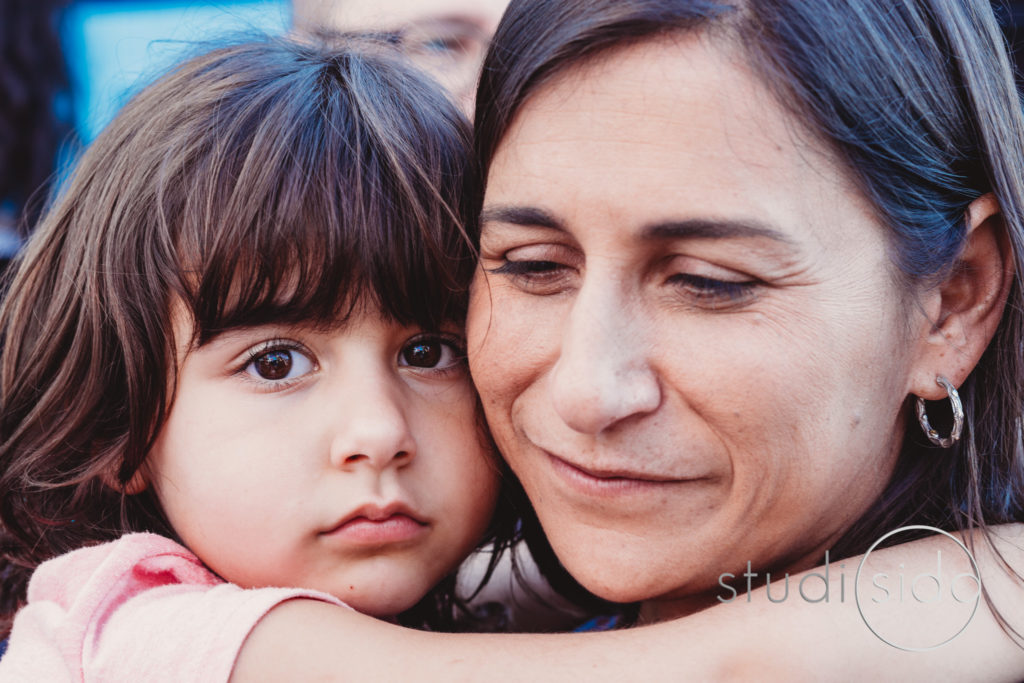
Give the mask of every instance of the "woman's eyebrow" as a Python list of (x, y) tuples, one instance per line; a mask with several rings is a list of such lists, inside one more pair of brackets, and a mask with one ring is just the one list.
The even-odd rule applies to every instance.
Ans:
[(792, 239), (786, 234), (759, 221), (726, 219), (692, 218), (661, 222), (645, 226), (640, 232), (641, 239), (645, 241), (658, 241), (672, 239), (689, 239), (708, 238), (712, 239), (735, 238), (766, 238), (790, 246), (794, 244)]
[[(794, 246), (793, 240), (781, 231), (756, 220), (746, 220), (707, 218), (689, 218), (658, 222), (644, 226), (640, 231), (640, 239), (644, 241), (659, 241), (677, 239), (765, 238), (788, 246)], [(499, 206), (485, 208), (480, 215), (481, 225), (493, 222), (530, 227), (541, 227), (566, 232), (567, 228), (553, 215), (541, 208), (529, 206)]]
[(480, 215), (480, 224), (482, 225), (493, 222), (532, 227), (542, 227), (564, 232), (567, 230), (562, 223), (550, 213), (540, 208), (528, 206), (499, 206), (484, 208)]

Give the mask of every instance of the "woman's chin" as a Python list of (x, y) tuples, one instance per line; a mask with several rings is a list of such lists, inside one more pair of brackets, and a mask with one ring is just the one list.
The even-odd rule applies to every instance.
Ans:
[(626, 604), (676, 598), (694, 592), (705, 592), (695, 588), (691, 591), (686, 584), (690, 583), (680, 570), (666, 571), (663, 566), (655, 567), (650, 558), (639, 558), (634, 563), (620, 555), (599, 557), (592, 546), (589, 552), (579, 553), (578, 557), (560, 553), (556, 550), (570, 574), (587, 590), (598, 597), (611, 602)]

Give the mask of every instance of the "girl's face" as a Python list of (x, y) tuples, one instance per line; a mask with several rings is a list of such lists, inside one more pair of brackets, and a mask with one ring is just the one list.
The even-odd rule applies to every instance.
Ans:
[(558, 557), (583, 586), (612, 601), (663, 600), (666, 614), (712, 601), (720, 574), (810, 567), (866, 509), (890, 479), (903, 429), (903, 407), (915, 369), (914, 338), (931, 328), (904, 300), (894, 281), (884, 228), (823, 147), (804, 132), (735, 56), (696, 36), (626, 47), (554, 79), (524, 104), (492, 161), (482, 217), (481, 264), (472, 292), (468, 333), (471, 370), (499, 448), (524, 486)]
[[(180, 369), (173, 408), (147, 460), (147, 475), (173, 528), (188, 547), (222, 578), (245, 587), (292, 586), (325, 591), (366, 613), (388, 617), (411, 607), (475, 547), (491, 518), (498, 487), (496, 469), (481, 436), (474, 393), (463, 361), (459, 334), (430, 334), (387, 321), (372, 312), (359, 314), (338, 330), (326, 331), (290, 326), (267, 326), (229, 330), (199, 348), (179, 348)], [(190, 324), (178, 320), (176, 339), (191, 339)]]

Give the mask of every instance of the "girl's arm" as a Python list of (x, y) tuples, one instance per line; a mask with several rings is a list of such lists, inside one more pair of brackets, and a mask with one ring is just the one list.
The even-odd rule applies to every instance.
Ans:
[[(321, 680), (568, 680), (679, 679), (842, 680), (865, 677), (953, 680), (1018, 681), (1024, 679), (1024, 650), (1004, 632), (983, 598), (970, 618), (975, 590), (969, 558), (946, 537), (937, 536), (871, 553), (860, 578), (860, 602), (869, 622), (880, 634), (898, 645), (926, 648), (944, 641), (966, 623), (968, 627), (945, 644), (923, 652), (909, 652), (885, 643), (867, 627), (851, 589), (860, 557), (829, 565), (829, 601), (810, 602), (825, 595), (821, 568), (790, 577), (789, 594), (783, 601), (781, 587), (772, 578), (771, 602), (763, 588), (746, 593), (744, 579), (726, 581), (737, 589), (736, 599), (685, 618), (656, 625), (602, 633), (560, 634), (440, 634), (409, 630), (327, 604), (295, 599), (272, 610), (253, 630), (239, 654), (232, 681), (280, 680), (294, 678)], [(1013, 628), (1024, 632), (1024, 587), (981, 542), (974, 551), (986, 591)], [(1024, 524), (996, 527), (996, 544), (1013, 571), (1024, 571)], [(945, 610), (936, 596), (948, 596)], [(904, 600), (896, 600), (902, 585)]]

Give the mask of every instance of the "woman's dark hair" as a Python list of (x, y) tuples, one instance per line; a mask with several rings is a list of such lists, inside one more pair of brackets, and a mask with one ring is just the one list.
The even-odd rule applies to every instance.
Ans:
[[(176, 538), (151, 491), (127, 496), (123, 490), (144, 461), (172, 403), (177, 370), (171, 308), (181, 306), (193, 317), (195, 344), (202, 345), (226, 329), (272, 322), (335, 326), (366, 304), (398, 322), (437, 331), (445, 321), (463, 321), (474, 256), (463, 231), (464, 183), (470, 161), (470, 126), (439, 88), (379, 43), (353, 37), (332, 49), (272, 39), (219, 49), (188, 61), (137, 95), (83, 155), (71, 180), (19, 258), (9, 294), (0, 311), (0, 473), (4, 612), (8, 617), (24, 597), (25, 577), (41, 561), (82, 546), (116, 538), (128, 531), (152, 531)], [(401, 619), (409, 625), (450, 626), (454, 579), (450, 579)]]
[[(632, 0), (513, 0), (498, 29), (485, 62), (477, 97), (474, 143), (482, 188), (494, 155), (517, 115), (535, 92), (596, 56), (635, 43), (691, 31), (705, 32), (739, 50), (799, 122), (830, 146), (890, 230), (891, 258), (908, 292), (937, 283), (955, 267), (965, 241), (967, 205), (988, 192), (999, 201), (1016, 273), (1003, 318), (992, 342), (960, 390), (968, 425), (960, 442), (945, 451), (931, 447), (918, 431), (907, 402), (908, 429), (901, 455), (887, 488), (832, 550), (836, 558), (863, 552), (885, 531), (913, 523), (948, 529), (968, 529), (1024, 520), (1024, 448), (1021, 437), (1024, 402), (1024, 300), (1021, 287), (1024, 259), (1024, 120), (1004, 42), (988, 0)], [(557, 562), (521, 490), (517, 493), (528, 541), (547, 575), (563, 590), (574, 582)], [(481, 194), (472, 215), (479, 214)]]

